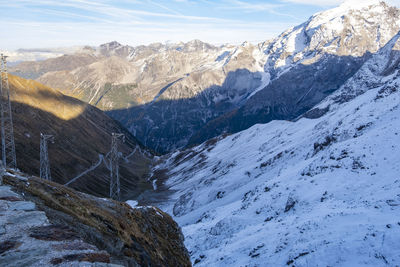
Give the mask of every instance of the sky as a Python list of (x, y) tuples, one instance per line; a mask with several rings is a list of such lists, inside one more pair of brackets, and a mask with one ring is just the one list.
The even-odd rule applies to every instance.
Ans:
[(238, 44), (247, 41), (257, 43), (274, 37), (289, 27), (297, 25), (307, 20), (313, 14), (339, 5), (343, 0), (233, 0), (91, 0), (0, 0), (0, 31), (4, 38), (0, 38), (0, 49), (15, 50), (19, 48), (38, 48), (65, 47), (79, 45), (90, 45), (95, 46), (115, 40), (123, 44), (136, 45), (170, 41), (174, 42), (198, 39), (215, 44), (231, 43)]

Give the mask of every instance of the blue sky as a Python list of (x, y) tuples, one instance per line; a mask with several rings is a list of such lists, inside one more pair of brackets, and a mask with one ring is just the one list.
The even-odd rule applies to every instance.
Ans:
[(6, 49), (50, 47), (59, 47), (77, 45), (97, 45), (114, 40), (130, 45), (147, 44), (152, 42), (201, 40), (217, 44), (226, 43), (240, 43), (244, 41), (259, 42), (274, 37), (287, 28), (302, 23), (316, 12), (339, 5), (342, 0), (273, 0), (269, 1), (253, 0), (154, 0), (57, 0), (0, 0), (0, 30), (2, 34), (0, 49)]

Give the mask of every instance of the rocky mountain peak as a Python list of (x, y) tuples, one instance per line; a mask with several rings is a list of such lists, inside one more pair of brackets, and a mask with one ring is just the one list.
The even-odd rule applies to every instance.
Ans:
[(104, 48), (110, 50), (112, 50), (121, 46), (122, 46), (119, 42), (115, 41), (111, 41), (111, 42), (103, 44), (100, 45), (100, 48)]
[(125, 45), (125, 46), (116, 41), (114, 41), (100, 45), (98, 49), (98, 53), (104, 56), (117, 56), (125, 58), (132, 52), (134, 48), (127, 45)]
[(361, 1), (355, 0), (349, 0), (336, 8), (321, 12), (314, 15), (306, 22), (300, 25), (287, 30), (270, 43), (265, 52), (269, 57), (266, 66), (266, 71), (270, 71), (275, 72), (276, 69), (285, 70), (298, 63), (306, 64), (310, 64), (320, 59), (322, 55), (328, 54), (340, 56), (362, 57), (366, 52), (375, 53), (393, 37), (398, 32), (400, 14), (399, 9), (390, 6), (384, 2), (376, 0)]
[(184, 46), (183, 50), (187, 52), (200, 51), (205, 51), (213, 49), (215, 49), (215, 47), (207, 43), (201, 41), (197, 39), (195, 39), (184, 44)]

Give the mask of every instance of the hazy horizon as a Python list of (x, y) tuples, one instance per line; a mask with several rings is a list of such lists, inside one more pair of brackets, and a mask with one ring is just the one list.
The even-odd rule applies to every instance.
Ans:
[[(174, 42), (186, 42), (196, 39), (216, 45), (228, 44), (239, 44), (245, 42), (258, 43), (275, 37), (288, 28), (302, 23), (315, 13), (337, 6), (344, 0), (274, 0), (264, 1), (220, 0), (216, 1), (204, 0), (164, 0), (160, 1), (144, 0), (121, 0), (117, 1), (101, 0), (97, 1), (85, 0), (66, 0), (62, 2), (47, 0), (30, 1), (26, 0), (16, 0), (12, 2), (0, 2), (0, 7), (3, 11), (0, 28), (6, 38), (3, 39), (0, 50), (15, 51), (19, 49), (67, 48), (87, 45), (92, 46), (98, 46), (115, 40), (122, 44), (134, 46), (155, 43)], [(389, 0), (390, 4), (399, 5), (400, 0)]]
[(336, 0), (313, 1), (309, 0), (234, 1), (220, 0), (216, 1), (202, 0), (197, 1), (189, 0), (153, 1), (149, 0), (117, 1), (101, 0), (97, 1), (77, 0), (54, 1), (48, 0), (29, 1), (25, 0), (17, 0), (10, 2), (0, 2), (0, 7), (3, 11), (0, 29), (5, 37), (0, 48), (12, 51), (19, 49), (46, 48), (79, 46), (86, 45), (95, 46), (115, 40), (121, 43), (133, 46), (167, 41), (176, 42), (181, 41), (185, 42), (195, 39), (214, 44), (232, 43), (236, 44), (248, 41), (253, 43), (264, 41), (277, 35), (286, 29), (301, 23), (315, 13), (338, 5), (342, 1)]

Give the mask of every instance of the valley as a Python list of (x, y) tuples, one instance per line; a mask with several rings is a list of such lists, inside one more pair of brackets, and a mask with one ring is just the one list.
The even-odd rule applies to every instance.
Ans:
[[(93, 266), (253, 266), (398, 266), (400, 246), (400, 167), (397, 163), (400, 151), (400, 8), (391, 1), (367, 0), (346, 0), (331, 8), (323, 9), (296, 26), (291, 27), (275, 37), (261, 41), (236, 44), (214, 44), (198, 40), (129, 46), (113, 41), (96, 46), (87, 45), (58, 48), (16, 50), (8, 75), (13, 119), (18, 171), (1, 167), (0, 196), (0, 267), (3, 256), (9, 264), (23, 265), (37, 256), (27, 244), (37, 244), (43, 252), (42, 260), (63, 266), (69, 262)], [(84, 248), (72, 255), (65, 247), (58, 254), (48, 248), (52, 244), (36, 240), (32, 235), (33, 227), (54, 227), (62, 233), (71, 231)], [(40, 134), (52, 134), (56, 140), (48, 146), (52, 178), (50, 182), (40, 178)], [(111, 199), (113, 182), (118, 185), (122, 199)], [(22, 226), (18, 225), (19, 215), (31, 218)], [(30, 256), (17, 261), (20, 254), (19, 246)], [(176, 13), (166, 16), (172, 20), (183, 15)], [(115, 133), (126, 138), (112, 140)], [(266, 10), (279, 8), (269, 4)], [(192, 17), (201, 21), (211, 18)], [(242, 9), (248, 6), (238, 1)], [(178, 2), (190, 5), (191, 1)]]
[[(126, 157), (137, 148), (135, 154), (121, 164), (121, 185), (123, 198), (135, 196), (144, 188), (148, 188), (146, 178), (150, 171), (148, 166), (152, 159), (153, 153), (145, 149), (142, 144), (119, 124), (111, 119), (98, 109), (74, 98), (63, 95), (58, 91), (43, 85), (38, 82), (10, 75), (9, 78), (11, 99), (12, 103), (17, 160), (17, 167), (27, 173), (38, 176), (40, 163), (40, 134), (52, 134), (56, 140), (49, 144), (49, 154), (53, 181), (65, 184), (97, 162), (100, 155), (106, 155), (111, 147), (111, 132), (123, 132), (126, 136), (126, 142), (120, 144), (120, 150)], [(97, 169), (89, 173), (82, 179), (75, 180), (70, 186), (81, 191), (98, 196), (108, 196), (109, 188), (109, 172), (104, 164)]]

